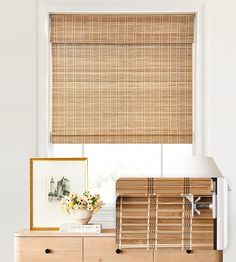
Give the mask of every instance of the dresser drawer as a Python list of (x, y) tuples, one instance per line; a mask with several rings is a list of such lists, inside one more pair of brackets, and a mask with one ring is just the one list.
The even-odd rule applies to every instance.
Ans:
[(223, 253), (222, 251), (208, 250), (199, 250), (193, 251), (193, 253), (192, 254), (188, 254), (184, 251), (164, 250), (158, 250), (154, 252), (154, 262), (223, 262)]
[(87, 262), (142, 262), (153, 262), (153, 251), (148, 251), (144, 249), (139, 249), (125, 250), (121, 252), (123, 253), (117, 254), (116, 255), (115, 238), (113, 237), (85, 237), (84, 240), (84, 261)]
[(74, 237), (15, 237), (15, 262), (58, 262), (82, 262), (82, 238)]

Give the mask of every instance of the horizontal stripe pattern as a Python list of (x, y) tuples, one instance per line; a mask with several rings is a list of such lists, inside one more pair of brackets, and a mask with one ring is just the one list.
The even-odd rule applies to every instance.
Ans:
[[(148, 15), (101, 15), (77, 15), (79, 14), (73, 15), (69, 14), (67, 15), (53, 14), (51, 17), (51, 43), (104, 43), (117, 44), (131, 43), (129, 44), (138, 43), (193, 43), (194, 39), (194, 15), (190, 14), (170, 14)], [(188, 38), (186, 40), (186, 34), (188, 34)], [(119, 30), (119, 34), (117, 33), (117, 29)]]
[(214, 246), (214, 220), (212, 217), (212, 210), (208, 208), (201, 209), (201, 213), (192, 215), (191, 203), (185, 196), (192, 193), (195, 197), (201, 196), (201, 198), (198, 204), (208, 205), (212, 203), (212, 178), (171, 178), (167, 179), (161, 178), (122, 178), (117, 180), (116, 187), (117, 198), (116, 203), (116, 246), (120, 249), (138, 248), (155, 249), (167, 248), (186, 250), (213, 250)]
[[(51, 44), (52, 66), (51, 70), (52, 90), (52, 143), (188, 143), (192, 143), (192, 48), (194, 15), (181, 15), (168, 14), (164, 15), (51, 15)], [(141, 38), (139, 33), (144, 33)]]

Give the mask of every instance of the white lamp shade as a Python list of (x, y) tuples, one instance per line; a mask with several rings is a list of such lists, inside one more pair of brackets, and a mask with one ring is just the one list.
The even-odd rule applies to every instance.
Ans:
[(212, 157), (183, 157), (181, 158), (177, 158), (166, 166), (164, 171), (163, 174), (164, 177), (223, 177), (223, 176)]

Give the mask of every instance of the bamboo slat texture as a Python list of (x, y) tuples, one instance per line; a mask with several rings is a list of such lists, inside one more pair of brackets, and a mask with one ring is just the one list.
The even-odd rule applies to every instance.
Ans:
[(192, 64), (194, 35), (194, 14), (152, 14), (142, 15), (68, 14), (52, 14), (50, 18), (51, 34), (51, 62), (52, 104), (52, 143), (170, 143), (192, 143), (192, 96), (193, 68)]
[(93, 44), (97, 43), (114, 44), (153, 43), (193, 43), (194, 39), (194, 14), (165, 14), (114, 14), (51, 14), (51, 43), (89, 43)]
[(145, 248), (150, 249), (167, 248), (187, 250), (198, 249), (214, 249), (214, 222), (211, 209), (201, 209), (201, 214), (192, 216), (191, 209), (191, 204), (185, 196), (192, 194), (197, 197), (201, 195), (201, 200), (197, 204), (210, 204), (212, 200), (212, 179), (190, 179), (186, 178), (180, 179), (146, 178), (122, 178), (117, 181), (116, 188), (117, 195), (116, 210), (116, 240), (117, 248), (121, 249), (132, 248)]

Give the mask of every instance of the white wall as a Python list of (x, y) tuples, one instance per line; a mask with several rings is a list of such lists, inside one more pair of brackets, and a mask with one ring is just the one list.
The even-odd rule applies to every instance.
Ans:
[(207, 85), (207, 147), (208, 154), (213, 156), (218, 164), (224, 175), (228, 180), (232, 189), (230, 193), (229, 232), (229, 247), (224, 254), (225, 261), (230, 262), (235, 260), (236, 239), (236, 190), (236, 155), (235, 151), (236, 147), (236, 63), (236, 18), (235, 14), (236, 8), (236, 0), (206, 0), (206, 33), (207, 47), (206, 51), (207, 67), (206, 75)]
[(29, 220), (29, 157), (35, 155), (36, 149), (36, 21), (36, 0), (5, 1), (1, 0), (0, 5), (0, 109), (0, 177), (1, 181), (0, 198), (0, 262), (9, 262), (13, 261), (13, 232), (20, 228), (28, 226)]
[[(6, 1), (1, 0), (0, 5), (0, 85), (1, 89), (0, 102), (0, 172), (1, 182), (0, 199), (1, 203), (0, 216), (0, 261), (8, 262), (13, 261), (13, 232), (19, 228), (28, 227), (29, 223), (29, 157), (36, 155), (37, 117), (36, 109), (37, 93), (36, 60), (37, 41), (36, 37), (37, 19), (36, 0)], [(230, 242), (229, 247), (225, 254), (225, 261), (230, 262), (234, 261), (233, 249), (236, 248), (236, 236), (231, 232), (236, 232), (236, 210), (234, 200), (236, 196), (235, 190), (236, 182), (234, 175), (235, 166), (236, 130), (236, 89), (234, 76), (236, 75), (236, 38), (235, 19), (236, 2), (232, 0), (206, 0), (206, 70), (206, 81), (207, 95), (206, 99), (207, 119), (207, 154), (214, 156), (223, 173), (229, 180), (232, 190), (230, 197)]]

